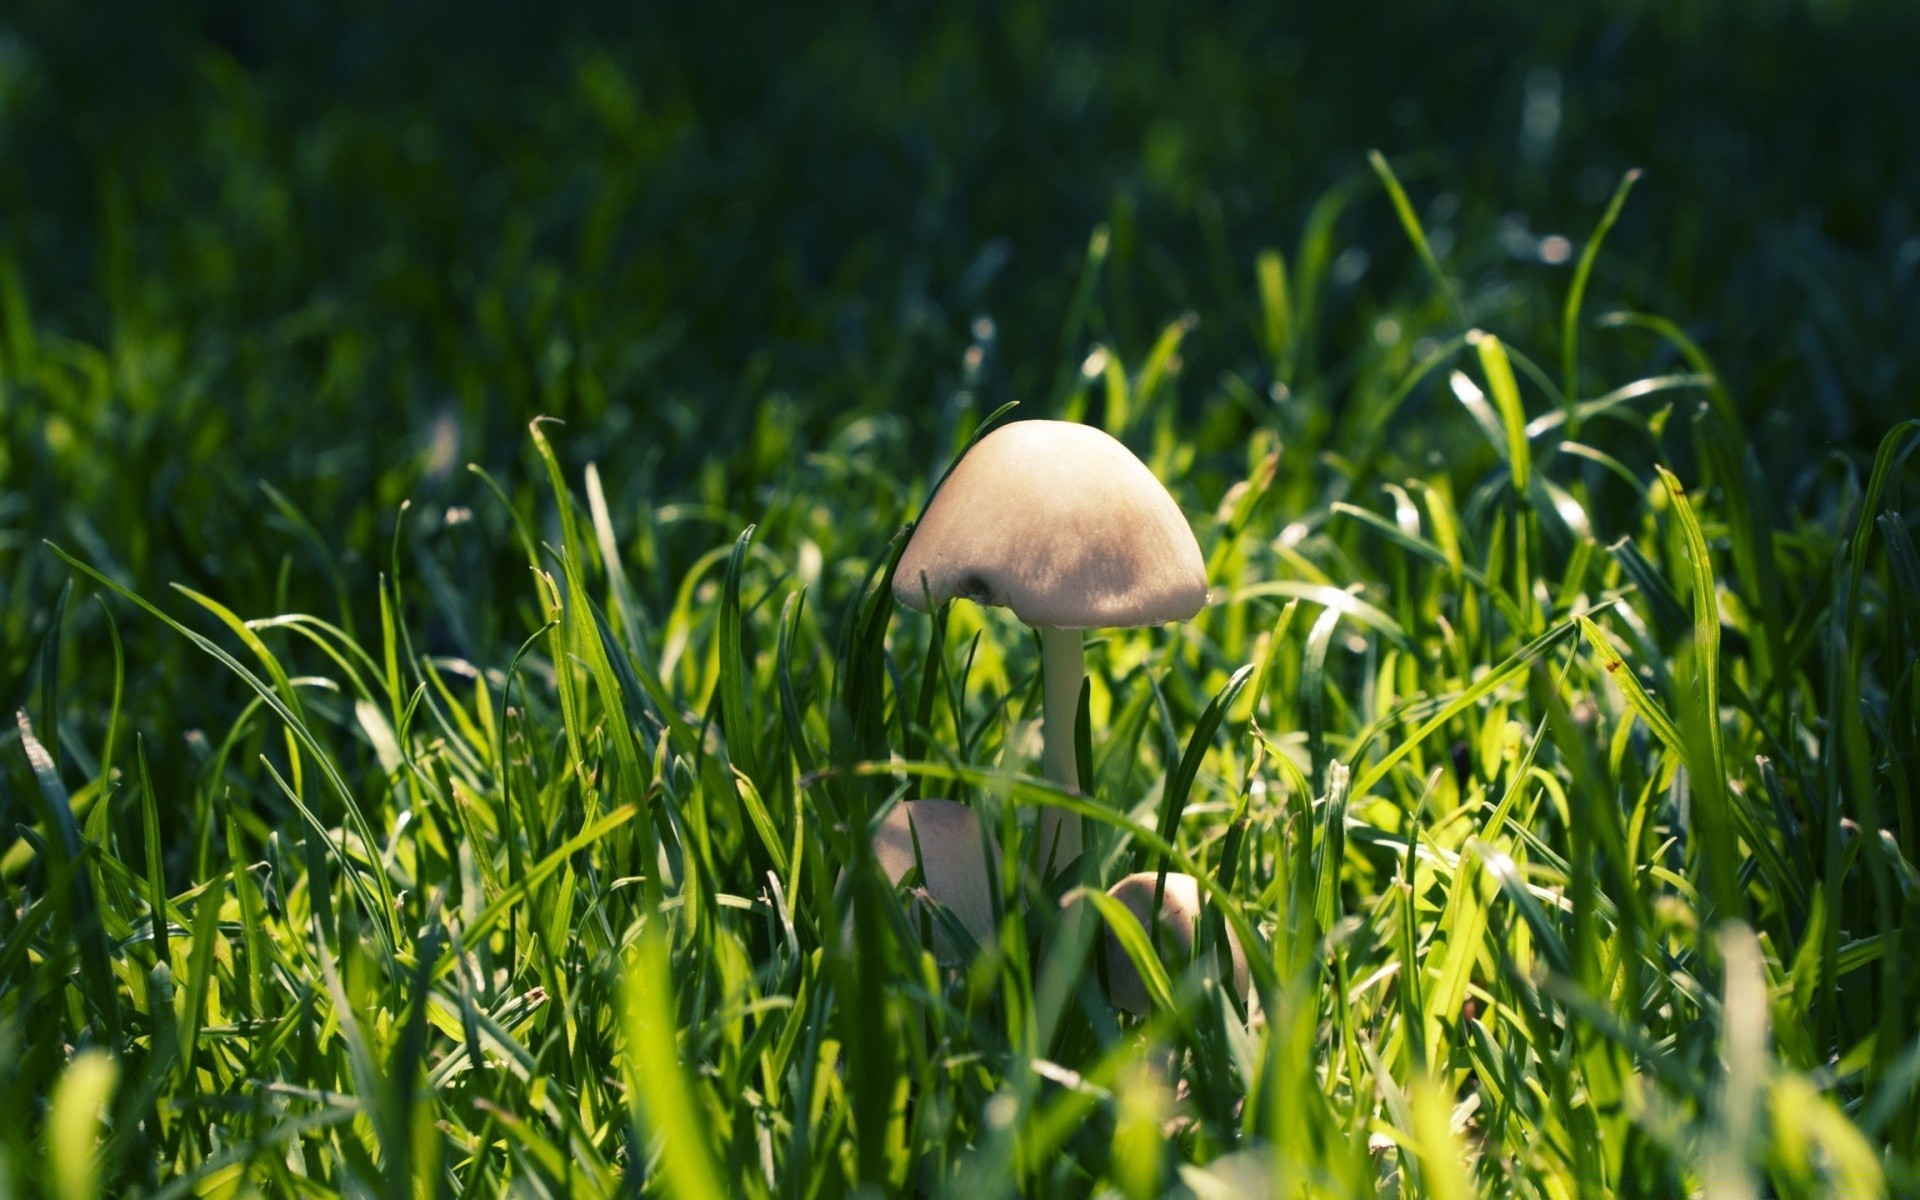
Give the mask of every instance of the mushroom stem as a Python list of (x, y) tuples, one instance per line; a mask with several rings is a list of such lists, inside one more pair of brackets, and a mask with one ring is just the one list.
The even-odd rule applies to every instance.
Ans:
[[(1043, 770), (1046, 777), (1068, 791), (1079, 791), (1075, 733), (1080, 693), (1085, 676), (1083, 634), (1081, 630), (1040, 627), (1043, 661)], [(1040, 822), (1040, 861), (1043, 867), (1057, 869), (1078, 857), (1082, 849), (1081, 822), (1069, 814), (1050, 808), (1043, 810)]]

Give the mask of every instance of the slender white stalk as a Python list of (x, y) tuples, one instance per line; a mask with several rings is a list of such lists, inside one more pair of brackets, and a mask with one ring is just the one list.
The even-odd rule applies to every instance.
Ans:
[[(1075, 731), (1079, 697), (1085, 675), (1083, 632), (1077, 629), (1044, 628), (1039, 628), (1043, 657), (1043, 770), (1046, 777), (1069, 791), (1078, 791)], [(1039, 863), (1057, 870), (1077, 857), (1083, 848), (1079, 817), (1046, 808), (1040, 820)]]

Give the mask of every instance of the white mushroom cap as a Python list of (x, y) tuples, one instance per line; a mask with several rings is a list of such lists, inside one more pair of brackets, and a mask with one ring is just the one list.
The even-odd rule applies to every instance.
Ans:
[[(1200, 908), (1198, 883), (1191, 875), (1168, 872), (1160, 910), (1159, 947), (1165, 964), (1182, 964), (1191, 956)], [(1105, 940), (1110, 1001), (1117, 1007), (1138, 1015), (1151, 1011), (1151, 999), (1133, 962), (1110, 931)], [(1156, 872), (1130, 874), (1109, 889), (1109, 894), (1122, 903), (1152, 936), (1151, 914)], [(1246, 997), (1249, 987), (1249, 973), (1243, 949), (1229, 927), (1227, 931), (1233, 974), (1232, 985), (1237, 995)], [(1215, 969), (1211, 962), (1199, 965), (1210, 972)]]
[[(890, 881), (897, 885), (916, 865), (915, 842), (917, 835), (922, 886), (919, 890), (950, 911), (978, 944), (986, 944), (996, 933), (993, 907), (998, 842), (982, 841), (982, 827), (975, 809), (940, 798), (897, 803), (882, 820), (872, 840), (875, 857)], [(945, 962), (957, 961), (960, 952), (936, 921), (933, 926), (935, 956)]]
[(979, 440), (952, 471), (921, 518), (899, 562), (894, 579), (895, 597), (912, 608), (925, 608), (922, 579), (935, 605), (957, 596), (1009, 608), (1027, 625), (1068, 629), (1137, 626), (1189, 619), (1207, 602), (1205, 566), (1192, 529), (1166, 489), (1128, 448), (1101, 430), (1077, 423), (1033, 420), (1005, 425)]

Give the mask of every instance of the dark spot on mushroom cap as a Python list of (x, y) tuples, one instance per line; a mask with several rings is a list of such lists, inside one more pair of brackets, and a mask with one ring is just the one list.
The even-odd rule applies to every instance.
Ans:
[(993, 590), (985, 577), (977, 573), (968, 573), (958, 580), (954, 590), (955, 595), (983, 604), (994, 603)]

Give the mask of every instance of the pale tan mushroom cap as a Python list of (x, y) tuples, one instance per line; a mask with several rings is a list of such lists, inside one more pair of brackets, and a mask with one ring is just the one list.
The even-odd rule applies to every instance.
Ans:
[[(1160, 947), (1163, 961), (1172, 971), (1191, 954), (1200, 908), (1198, 882), (1189, 874), (1169, 872), (1166, 878), (1160, 911)], [(1115, 1006), (1142, 1016), (1151, 1010), (1151, 1002), (1144, 981), (1116, 938), (1109, 932), (1105, 940), (1110, 998)], [(1157, 873), (1149, 871), (1129, 875), (1110, 888), (1108, 893), (1123, 904), (1152, 936), (1150, 917)], [(1239, 996), (1248, 995), (1249, 973), (1243, 949), (1230, 927), (1227, 931), (1233, 974), (1232, 986)]]
[[(925, 799), (899, 803), (883, 818), (873, 838), (874, 857), (890, 881), (898, 884), (915, 865), (915, 840), (917, 834), (923, 891), (955, 915), (976, 942), (984, 945), (995, 936), (993, 897), (998, 846), (994, 841), (982, 841), (982, 828), (975, 809), (944, 799)], [(935, 955), (946, 962), (958, 958), (957, 950), (936, 924), (934, 931)]]
[(1076, 423), (1034, 420), (1007, 425), (982, 438), (952, 471), (920, 520), (898, 564), (893, 583), (897, 599), (915, 609), (925, 609), (922, 579), (935, 605), (957, 596), (1009, 608), (1027, 625), (1070, 629), (1137, 626), (1189, 619), (1207, 602), (1206, 568), (1190, 526), (1166, 489), (1129, 449), (1101, 430)]

